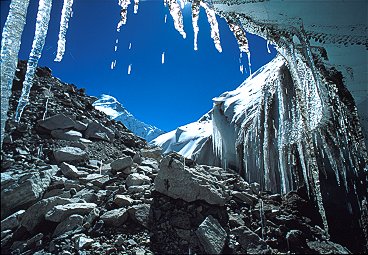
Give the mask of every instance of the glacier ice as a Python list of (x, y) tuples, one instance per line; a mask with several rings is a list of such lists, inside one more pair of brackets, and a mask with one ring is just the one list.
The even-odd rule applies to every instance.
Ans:
[(26, 22), (27, 10), (29, 4), (29, 0), (12, 0), (10, 6), (10, 10), (3, 29), (1, 44), (1, 51), (0, 55), (1, 59), (0, 65), (1, 77), (1, 135), (0, 146), (2, 149), (2, 143), (4, 138), (5, 128), (5, 123), (8, 118), (7, 114), (9, 106), (9, 99), (11, 92), (12, 84), (16, 69), (18, 61), (18, 53), (20, 48), (21, 40), (21, 36)]
[(15, 121), (19, 122), (23, 111), (29, 100), (29, 95), (33, 82), (34, 75), (38, 64), (38, 61), (41, 56), (42, 51), (44, 46), (47, 33), (50, 16), (51, 9), (52, 5), (52, 0), (40, 0), (39, 5), (36, 22), (35, 35), (33, 40), (32, 47), (27, 64), (27, 69), (20, 98), (18, 104), (15, 115)]
[(58, 44), (57, 53), (56, 57), (54, 61), (56, 61), (60, 62), (62, 59), (65, 52), (66, 36), (68, 25), (69, 20), (72, 14), (72, 10), (73, 0), (64, 0), (61, 17)]

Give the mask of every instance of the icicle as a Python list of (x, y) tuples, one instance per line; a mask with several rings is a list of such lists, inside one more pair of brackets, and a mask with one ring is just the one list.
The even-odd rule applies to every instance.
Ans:
[(134, 0), (134, 14), (137, 14), (138, 12), (139, 4), (139, 0)]
[(181, 9), (184, 9), (186, 2), (185, 0), (180, 0), (180, 5)]
[(172, 17), (174, 21), (174, 26), (177, 31), (182, 35), (184, 39), (186, 38), (186, 34), (184, 30), (183, 18), (181, 10), (179, 5), (176, 0), (167, 0), (169, 10)]
[(114, 50), (116, 52), (118, 47), (119, 46), (115, 45)]
[(131, 3), (130, 0), (119, 0), (118, 4), (121, 6), (121, 11), (120, 16), (121, 14), (121, 19), (118, 24), (117, 27), (117, 31), (120, 32), (120, 30), (121, 26), (126, 24), (127, 18), (127, 11), (128, 7), (130, 4)]
[(129, 45), (128, 49), (130, 50), (132, 46), (132, 43), (129, 43)]
[(34, 74), (36, 70), (39, 58), (40, 58), (44, 45), (47, 33), (52, 3), (52, 0), (40, 0), (38, 9), (36, 26), (35, 30), (35, 34), (30, 55), (28, 61), (27, 66), (27, 70), (23, 84), (23, 87), (16, 111), (15, 117), (15, 121), (19, 122), (23, 111), (29, 100), (29, 95), (33, 82)]
[(243, 75), (244, 73), (244, 69), (243, 65), (240, 65), (240, 71)]
[(112, 61), (111, 65), (111, 69), (114, 69), (116, 65), (116, 60), (115, 60), (113, 61)]
[(211, 38), (213, 39), (216, 49), (220, 52), (222, 52), (222, 46), (221, 48), (220, 38), (217, 20), (216, 18), (216, 14), (213, 8), (209, 7), (208, 3), (200, 2), (200, 4), (205, 10), (207, 15), (208, 21), (210, 25), (211, 29)]
[(11, 94), (12, 83), (15, 73), (17, 67), (18, 59), (18, 54), (20, 47), (21, 41), (21, 37), (26, 21), (27, 9), (29, 4), (29, 0), (11, 0), (10, 6), (9, 13), (3, 28), (1, 46), (1, 60), (0, 62), (1, 66), (0, 70), (1, 74), (1, 135), (0, 146), (2, 149), (2, 142), (4, 137), (5, 127), (5, 123), (7, 119), (7, 114), (9, 106), (9, 98)]
[(164, 21), (165, 25), (167, 22), (167, 14), (165, 14)]
[(162, 52), (162, 64), (164, 64), (165, 60), (165, 52)]
[(132, 64), (129, 64), (128, 69), (128, 75), (132, 74), (131, 73), (131, 70)]
[(247, 52), (248, 61), (249, 75), (252, 75), (251, 62), (251, 58), (250, 51)]
[(270, 55), (271, 52), (269, 46), (269, 40), (267, 40), (267, 51)]
[(59, 62), (62, 60), (65, 50), (66, 39), (66, 35), (68, 27), (68, 23), (72, 13), (72, 10), (73, 0), (64, 0), (61, 17), (59, 34), (58, 45), (56, 58), (53, 60)]
[(240, 52), (244, 52), (246, 53), (250, 51), (248, 42), (245, 31), (244, 30), (232, 17), (228, 16), (229, 17), (225, 17), (225, 18), (230, 29), (233, 33), (235, 37), (237, 40)]
[(200, 10), (200, 0), (194, 0), (192, 3), (192, 23), (194, 34), (194, 50), (198, 50), (197, 42), (198, 38), (199, 27), (198, 26), (198, 22)]

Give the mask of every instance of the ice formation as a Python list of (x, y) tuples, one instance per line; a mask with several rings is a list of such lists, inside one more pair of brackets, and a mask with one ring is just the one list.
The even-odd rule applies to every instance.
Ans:
[(165, 62), (165, 52), (162, 52), (162, 54), (161, 61), (163, 65)]
[(200, 0), (193, 0), (192, 5), (192, 23), (194, 34), (194, 50), (198, 50), (198, 44), (197, 46), (198, 36), (199, 29), (198, 25), (198, 22), (200, 10)]
[(139, 4), (139, 0), (134, 0), (134, 14), (137, 14), (138, 12)]
[(23, 111), (29, 100), (29, 95), (33, 82), (34, 74), (38, 65), (38, 61), (41, 56), (42, 51), (44, 46), (49, 24), (51, 8), (52, 6), (52, 0), (39, 0), (39, 6), (37, 16), (36, 26), (35, 31), (35, 35), (33, 40), (31, 52), (27, 64), (27, 69), (20, 98), (18, 104), (15, 115), (15, 121), (19, 122)]
[(57, 53), (56, 57), (54, 61), (58, 61), (59, 63), (62, 59), (65, 51), (66, 38), (66, 35), (68, 27), (68, 23), (70, 18), (72, 14), (72, 10), (73, 0), (64, 0), (61, 17), (58, 44)]
[(174, 26), (177, 31), (181, 34), (184, 39), (186, 38), (186, 34), (184, 30), (183, 18), (180, 6), (176, 0), (167, 0), (166, 2), (169, 9), (171, 15), (174, 21)]
[(3, 29), (1, 44), (1, 51), (0, 55), (1, 59), (1, 71), (1, 135), (0, 146), (2, 149), (2, 143), (4, 138), (5, 124), (8, 118), (7, 114), (9, 107), (9, 99), (11, 92), (12, 84), (16, 69), (18, 61), (18, 53), (20, 48), (21, 40), (21, 36), (26, 22), (27, 10), (29, 4), (29, 0), (12, 0), (10, 6), (9, 13)]
[(119, 0), (118, 4), (119, 4), (121, 8), (121, 13), (120, 11), (121, 18), (117, 26), (117, 31), (119, 32), (122, 26), (126, 24), (127, 20), (127, 11), (128, 7), (130, 4), (131, 3), (130, 0)]
[(127, 72), (129, 76), (131, 73), (132, 64), (129, 64), (128, 67), (128, 71)]
[(207, 15), (208, 21), (210, 25), (211, 29), (211, 38), (213, 39), (216, 49), (220, 52), (222, 52), (222, 49), (220, 41), (220, 36), (218, 27), (218, 23), (216, 18), (216, 14), (213, 8), (209, 6), (209, 4), (205, 2), (201, 1), (200, 4), (205, 10)]

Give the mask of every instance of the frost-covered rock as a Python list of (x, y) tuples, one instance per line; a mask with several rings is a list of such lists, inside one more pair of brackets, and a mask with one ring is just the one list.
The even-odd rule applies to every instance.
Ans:
[(222, 251), (225, 244), (226, 239), (227, 235), (226, 231), (225, 231), (217, 220), (211, 216), (208, 216), (201, 224), (196, 231), (196, 234), (200, 242), (208, 254), (221, 254)]
[(53, 153), (56, 161), (59, 163), (64, 162), (80, 162), (86, 160), (88, 157), (87, 153), (81, 149), (77, 147), (62, 147), (64, 148), (56, 149), (55, 149)]
[(98, 110), (103, 112), (108, 115), (112, 119), (117, 121), (121, 121), (124, 125), (136, 135), (141, 137), (148, 141), (152, 140), (165, 132), (151, 125), (149, 125), (138, 120), (129, 112), (123, 107), (121, 103), (117, 101), (117, 99), (111, 96), (103, 94), (98, 100), (93, 103), (93, 106)]
[(213, 176), (201, 166), (196, 166), (192, 168), (184, 167), (183, 161), (178, 156), (171, 154), (163, 159), (160, 164), (160, 170), (155, 180), (155, 189), (159, 192), (174, 198), (179, 198), (189, 202), (199, 200), (203, 200), (211, 204), (223, 205), (226, 203), (228, 196), (227, 192), (224, 187), (220, 184), (218, 179)]

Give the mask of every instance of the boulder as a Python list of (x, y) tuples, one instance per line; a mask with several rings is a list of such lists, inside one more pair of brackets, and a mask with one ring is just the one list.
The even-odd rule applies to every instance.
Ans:
[(45, 218), (47, 220), (55, 222), (60, 222), (67, 218), (68, 217), (73, 214), (86, 215), (90, 213), (90, 211), (94, 209), (97, 205), (93, 203), (69, 203), (71, 204), (62, 205), (58, 205), (54, 207), (49, 211), (46, 213)]
[(87, 153), (81, 149), (77, 147), (62, 147), (64, 148), (57, 149), (53, 152), (55, 159), (58, 163), (65, 162), (80, 162), (86, 160), (88, 157)]
[(100, 217), (103, 222), (108, 226), (119, 226), (123, 224), (124, 224), (128, 217), (128, 213), (127, 209), (123, 208), (118, 208), (120, 209), (116, 209), (108, 211), (105, 213)]
[(160, 160), (162, 156), (162, 152), (161, 154), (162, 149), (159, 147), (153, 147), (155, 148), (143, 149), (141, 151), (141, 156), (147, 158), (151, 158), (155, 159)]
[(150, 184), (151, 182), (150, 178), (142, 174), (134, 173), (133, 173), (129, 175), (126, 180), (126, 185), (128, 189), (131, 186), (138, 186), (144, 184)]
[(150, 206), (146, 204), (138, 204), (140, 205), (135, 205), (129, 209), (129, 213), (132, 219), (139, 223), (141, 225), (147, 228), (148, 226), (148, 222), (150, 211)]
[(59, 223), (53, 233), (53, 235), (54, 237), (62, 235), (67, 232), (75, 230), (83, 226), (83, 216), (77, 214), (73, 214), (63, 221)]
[(75, 243), (75, 248), (77, 251), (89, 248), (93, 244), (94, 240), (95, 239), (89, 238), (84, 234), (79, 234), (74, 236), (73, 235), (73, 239)]
[(175, 199), (179, 198), (188, 202), (192, 202), (198, 200), (203, 200), (210, 204), (220, 205), (223, 206), (228, 199), (228, 193), (223, 185), (218, 182), (217, 178), (213, 176), (201, 166), (195, 166), (194, 168), (184, 167), (182, 160), (179, 159), (172, 154), (165, 157), (160, 164), (160, 170), (155, 180), (155, 189), (159, 192)]
[(247, 194), (249, 193), (243, 192), (234, 191), (230, 194), (232, 194), (232, 196), (238, 199), (246, 204), (250, 205), (251, 206), (256, 203), (258, 199), (253, 195)]
[(100, 123), (96, 121), (92, 121), (94, 122), (89, 123), (87, 128), (85, 132), (85, 136), (87, 139), (91, 138), (108, 141), (108, 142), (112, 142), (115, 136), (114, 132), (110, 129), (106, 127)]
[(263, 254), (268, 253), (269, 248), (265, 241), (261, 239), (258, 235), (245, 226), (240, 227), (232, 230), (231, 233), (235, 234), (237, 238), (237, 240), (242, 247), (242, 248), (246, 250), (248, 254)]
[(21, 225), (27, 229), (28, 231), (32, 233), (35, 228), (45, 219), (45, 214), (54, 207), (58, 205), (63, 205), (67, 204), (71, 202), (69, 199), (65, 199), (58, 197), (49, 197), (51, 198), (44, 199), (38, 202), (27, 209), (23, 215), (21, 221)]
[(114, 202), (117, 206), (121, 207), (126, 206), (130, 206), (133, 202), (134, 200), (128, 196), (122, 195), (116, 195), (114, 199)]
[(260, 184), (256, 182), (254, 182), (250, 184), (250, 188), (253, 193), (253, 194), (258, 195), (260, 191)]
[(110, 165), (111, 165), (112, 170), (117, 171), (121, 171), (127, 168), (132, 166), (133, 164), (133, 160), (130, 156), (126, 156), (113, 161)]
[(1, 218), (6, 217), (13, 213), (16, 209), (29, 206), (36, 201), (41, 198), (44, 193), (51, 182), (51, 177), (57, 173), (57, 167), (52, 166), (45, 169), (39, 169), (38, 171), (34, 171), (30, 170), (29, 172), (22, 174), (17, 174), (1, 173)]
[(75, 126), (75, 122), (69, 117), (63, 114), (58, 114), (45, 119), (46, 120), (40, 120), (38, 123), (40, 126), (48, 130), (65, 129), (71, 128)]
[(224, 230), (217, 220), (210, 215), (203, 221), (195, 232), (206, 253), (211, 254), (220, 254), (222, 251), (225, 244), (226, 239), (227, 235), (226, 231)]
[(51, 131), (51, 136), (54, 138), (62, 140), (74, 141), (78, 141), (81, 137), (82, 139), (82, 135), (80, 132), (72, 130), (63, 130), (57, 129)]
[(74, 166), (65, 162), (62, 162), (60, 165), (61, 172), (63, 173), (65, 177), (72, 179), (74, 179), (88, 175), (88, 173), (86, 172), (78, 171), (78, 169)]

